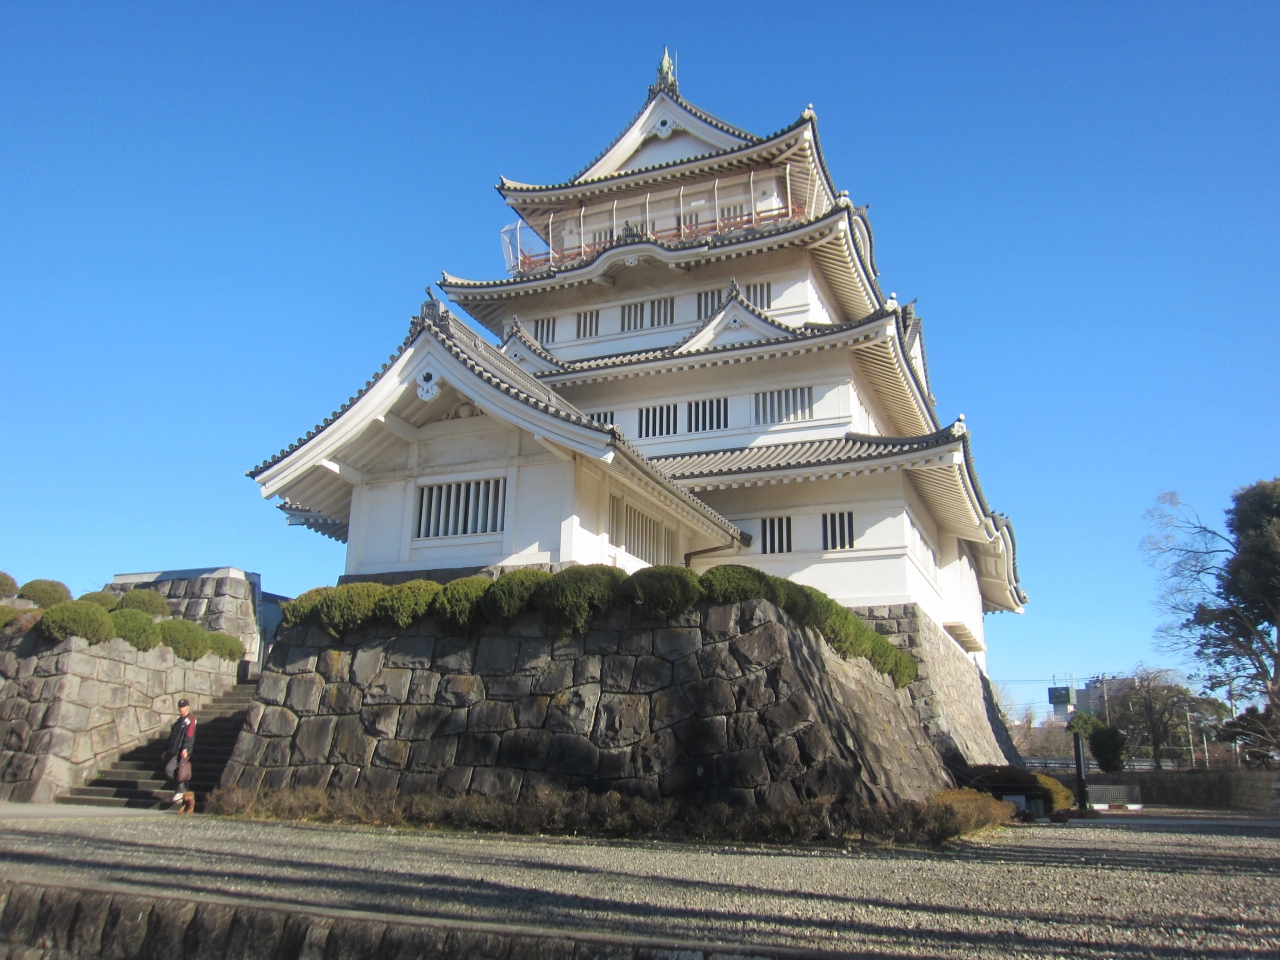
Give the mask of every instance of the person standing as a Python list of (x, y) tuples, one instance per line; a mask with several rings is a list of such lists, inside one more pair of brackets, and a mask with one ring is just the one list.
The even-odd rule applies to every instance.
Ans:
[(191, 813), (194, 809), (194, 795), (188, 788), (192, 774), (191, 759), (193, 753), (196, 728), (196, 719), (190, 715), (190, 706), (188, 700), (181, 698), (178, 702), (179, 716), (172, 725), (164, 756), (167, 760), (165, 768), (166, 776), (176, 782), (177, 790), (172, 799), (173, 803), (183, 802), (182, 813)]

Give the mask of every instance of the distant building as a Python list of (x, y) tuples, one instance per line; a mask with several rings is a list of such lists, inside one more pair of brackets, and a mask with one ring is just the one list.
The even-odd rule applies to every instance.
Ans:
[(1053, 720), (1065, 721), (1069, 719), (1072, 713), (1081, 712), (1088, 713), (1105, 720), (1107, 716), (1108, 701), (1133, 687), (1133, 680), (1129, 678), (1101, 676), (1087, 681), (1083, 688), (1075, 688), (1068, 686), (1057, 686), (1048, 688), (1048, 698), (1053, 711)]

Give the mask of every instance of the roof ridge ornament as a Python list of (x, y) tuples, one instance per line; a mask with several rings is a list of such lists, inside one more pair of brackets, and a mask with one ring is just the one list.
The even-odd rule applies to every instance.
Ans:
[(679, 99), (679, 91), (676, 64), (669, 55), (668, 48), (664, 45), (663, 57), (658, 65), (656, 81), (649, 88), (649, 99), (651, 100), (661, 93), (666, 93)]
[(965, 422), (965, 416), (962, 412), (958, 416), (956, 421), (950, 426), (949, 430), (952, 436), (959, 437), (965, 436), (969, 431)]

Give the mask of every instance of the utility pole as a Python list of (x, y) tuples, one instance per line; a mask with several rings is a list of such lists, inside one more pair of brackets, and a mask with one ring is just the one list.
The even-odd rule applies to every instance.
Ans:
[[(1233, 721), (1237, 716), (1234, 696), (1234, 678), (1228, 679), (1228, 697)], [(1234, 760), (1236, 768), (1240, 766), (1240, 762), (1238, 742), (1233, 739), (1232, 744)]]
[(1109, 708), (1109, 702), (1107, 690), (1107, 677), (1104, 672), (1101, 677), (1107, 726), (1111, 727), (1111, 718)]
[[(1194, 741), (1193, 740), (1191, 720), (1189, 711), (1189, 707), (1186, 707), (1186, 721), (1187, 727), (1191, 769), (1195, 769)], [(1207, 766), (1207, 755), (1206, 757), (1206, 768)]]

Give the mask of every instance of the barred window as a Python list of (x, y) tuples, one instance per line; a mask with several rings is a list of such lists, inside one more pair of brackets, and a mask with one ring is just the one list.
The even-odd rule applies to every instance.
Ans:
[(576, 313), (576, 335), (578, 339), (591, 338), (599, 335), (599, 323), (600, 311), (594, 310)]
[(661, 523), (627, 503), (626, 508), (626, 520), (625, 543), (627, 552), (647, 563), (655, 565), (663, 561), (662, 551), (664, 545)]
[(593, 230), (591, 234), (591, 241), (592, 245), (599, 245), (613, 241), (613, 233), (612, 228), (607, 228), (602, 230)]
[(533, 322), (533, 335), (535, 340), (539, 343), (545, 345), (555, 343), (556, 318), (554, 317), (535, 319)]
[(638, 437), (642, 438), (673, 435), (677, 433), (677, 404), (671, 403), (651, 407), (641, 408), (639, 412)]
[(644, 302), (621, 305), (621, 331), (626, 332), (643, 328), (645, 306)]
[(728, 397), (687, 402), (687, 433), (702, 432), (724, 429), (728, 428)]
[(771, 308), (772, 302), (772, 286), (771, 282), (747, 284), (746, 288), (745, 297), (752, 305), (761, 310), (767, 310)]
[(812, 387), (802, 387), (758, 393), (754, 396), (755, 421), (757, 425), (789, 422), (813, 419), (813, 410)]
[(663, 563), (670, 565), (678, 564), (680, 561), (678, 554), (678, 538), (677, 531), (667, 527), (664, 531), (664, 554)]
[(417, 536), (422, 539), (502, 532), (504, 528), (506, 485), (505, 476), (488, 479), (433, 485), (421, 488), (418, 501)]
[(594, 423), (605, 425), (615, 425), (615, 411), (601, 411), (588, 414), (590, 419)]
[(674, 298), (655, 299), (649, 302), (649, 326), (653, 327), (674, 324)]
[(854, 545), (853, 513), (848, 511), (823, 514), (823, 549), (827, 551), (852, 549)]
[(698, 292), (696, 296), (697, 306), (697, 319), (702, 320), (712, 317), (720, 310), (723, 300), (723, 291), (719, 289)]
[(608, 537), (611, 544), (618, 547), (625, 547), (625, 517), (622, 498), (611, 495), (609, 500)]
[(780, 517), (763, 518), (761, 522), (761, 552), (765, 554), (787, 553), (792, 552), (792, 525), (790, 516)]
[(733, 226), (742, 222), (745, 218), (746, 205), (742, 203), (735, 204), (725, 204), (720, 207), (720, 216), (725, 226)]

